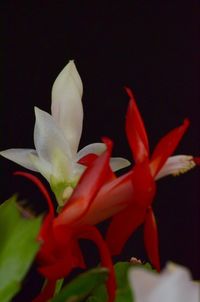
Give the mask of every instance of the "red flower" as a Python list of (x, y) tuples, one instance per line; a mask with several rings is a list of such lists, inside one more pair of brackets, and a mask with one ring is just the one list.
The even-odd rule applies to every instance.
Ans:
[[(14, 174), (23, 176), (33, 181), (39, 188), (44, 195), (47, 201), (49, 209), (48, 215), (45, 218), (39, 235), (39, 239), (41, 242), (41, 248), (37, 257), (39, 265), (39, 270), (48, 280), (46, 287), (43, 291), (33, 302), (39, 302), (46, 301), (54, 294), (55, 284), (57, 279), (65, 277), (74, 267), (85, 267), (84, 260), (78, 243), (78, 239), (83, 238), (91, 240), (98, 246), (103, 266), (107, 267), (109, 270), (109, 276), (107, 284), (110, 302), (114, 300), (115, 292), (115, 282), (113, 266), (109, 251), (103, 239), (97, 229), (93, 226), (86, 224), (80, 226), (79, 222), (82, 218), (86, 214), (99, 190), (103, 184), (109, 173), (109, 161), (112, 147), (112, 143), (107, 139), (103, 139), (107, 146), (107, 150), (101, 155), (93, 161), (91, 165), (85, 171), (71, 197), (60, 213), (55, 218), (54, 209), (48, 193), (42, 183), (34, 176), (28, 173), (22, 172), (17, 172)], [(67, 222), (62, 219), (66, 211), (73, 218)]]
[(169, 157), (174, 151), (177, 145), (181, 139), (189, 124), (189, 120), (185, 120), (183, 124), (170, 132), (160, 140), (151, 157), (150, 158), (148, 140), (145, 128), (132, 93), (130, 89), (126, 88), (127, 93), (130, 97), (130, 100), (126, 120), (126, 131), (131, 150), (135, 161), (135, 165), (131, 172), (127, 176), (126, 182), (129, 183), (132, 181), (132, 194), (127, 194), (127, 200), (128, 206), (113, 217), (112, 221), (107, 233), (107, 242), (110, 248), (112, 254), (119, 254), (121, 251), (125, 243), (138, 226), (144, 223), (144, 240), (148, 256), (151, 262), (156, 268), (158, 270), (160, 270), (160, 266), (158, 246), (158, 239), (157, 228), (154, 214), (151, 207), (153, 199), (155, 195), (156, 187), (155, 179), (161, 169)]

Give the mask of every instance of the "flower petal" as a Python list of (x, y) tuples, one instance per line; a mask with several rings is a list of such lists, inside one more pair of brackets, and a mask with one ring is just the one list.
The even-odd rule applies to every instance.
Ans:
[(129, 201), (126, 208), (118, 214), (113, 217), (106, 236), (106, 240), (110, 248), (112, 254), (116, 255), (120, 253), (124, 245), (131, 235), (136, 229), (138, 226), (144, 222), (146, 213), (146, 209), (150, 206), (155, 194), (155, 183), (150, 173), (148, 161), (141, 164), (137, 164), (132, 171), (131, 176), (132, 185), (131, 198), (131, 202)]
[(134, 192), (131, 179), (131, 173), (127, 173), (106, 183), (101, 188), (98, 193), (85, 216), (81, 220), (81, 224), (86, 224), (95, 225), (115, 215), (123, 210), (128, 206), (126, 205), (132, 203)]
[(153, 272), (142, 269), (142, 267), (134, 268), (130, 269), (129, 273), (129, 277), (130, 285), (133, 291), (134, 296), (137, 302), (161, 302), (189, 302), (187, 301), (198, 302), (199, 300), (199, 285), (194, 283), (190, 281), (190, 275), (187, 269), (183, 267), (172, 264), (168, 264), (166, 268), (160, 274), (156, 274)]
[(68, 178), (69, 175), (72, 175), (72, 159), (70, 150), (62, 131), (56, 124), (54, 120), (51, 115), (46, 112), (39, 109), (40, 108), (35, 108), (36, 121), (35, 125), (34, 134), (34, 140), (36, 149), (39, 157), (44, 160), (48, 162), (52, 165), (52, 173), (55, 178), (61, 178), (60, 180), (62, 181)]
[(126, 132), (131, 149), (133, 153), (134, 159), (136, 162), (141, 162), (149, 156), (149, 151), (148, 140), (146, 132), (143, 121), (138, 109), (133, 95), (130, 89), (126, 87), (126, 90), (130, 98), (127, 114), (126, 119)]
[(36, 151), (33, 149), (7, 149), (9, 150), (2, 151), (1, 150), (0, 155), (30, 170), (34, 171), (38, 171), (37, 167), (35, 166), (33, 160), (32, 162), (32, 158), (33, 156), (38, 158)]
[(83, 113), (82, 103), (81, 100), (83, 91), (82, 82), (77, 70), (73, 61), (70, 61), (57, 77), (53, 85), (52, 90), (52, 105), (51, 107), (52, 115), (62, 129), (65, 136), (69, 144), (73, 157), (76, 154), (78, 147), (82, 131)]
[[(89, 156), (91, 155), (98, 155), (102, 154), (105, 150), (106, 148), (105, 144), (101, 143), (94, 143), (86, 146), (79, 151), (77, 155), (78, 157), (78, 161), (83, 164), (85, 163), (82, 160), (83, 158), (88, 159), (86, 158), (90, 159)], [(126, 159), (119, 157), (112, 157), (110, 160), (110, 165), (113, 172), (114, 172), (129, 166), (131, 163)], [(92, 156), (91, 157), (91, 162), (94, 157)], [(86, 157), (87, 156), (89, 157)]]
[(151, 164), (150, 164), (152, 176), (155, 177), (162, 167), (166, 161), (167, 159), (174, 151), (181, 139), (187, 129), (189, 125), (189, 120), (185, 119), (182, 125), (176, 128), (171, 131), (161, 139), (154, 150), (154, 151), (151, 158)]
[(83, 148), (77, 153), (78, 158), (77, 162), (78, 161), (83, 157), (84, 157), (89, 154), (94, 154), (99, 155), (103, 153), (106, 149), (106, 145), (103, 143), (93, 143), (88, 145)]
[(154, 214), (151, 207), (148, 208), (150, 209), (147, 209), (144, 226), (144, 240), (147, 253), (148, 256), (152, 264), (157, 270), (158, 271), (160, 271), (160, 261), (159, 257), (158, 238), (158, 233), (157, 226)]
[(117, 171), (126, 167), (130, 166), (131, 162), (126, 159), (119, 157), (112, 157), (110, 160), (110, 165), (113, 172)]
[(122, 211), (118, 214), (114, 216), (108, 229), (106, 236), (106, 241), (109, 247), (110, 251), (112, 255), (116, 255), (120, 254), (126, 242), (132, 234), (144, 221), (145, 214), (145, 210), (143, 209), (138, 209), (134, 207), (136, 206), (129, 206), (124, 210)]

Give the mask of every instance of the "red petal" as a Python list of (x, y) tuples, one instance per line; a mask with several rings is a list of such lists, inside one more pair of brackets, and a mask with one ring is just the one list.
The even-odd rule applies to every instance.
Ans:
[(200, 157), (194, 157), (193, 160), (195, 163), (195, 164), (200, 166)]
[(109, 247), (110, 251), (112, 255), (116, 255), (120, 254), (126, 242), (132, 234), (144, 221), (145, 213), (145, 209), (141, 209), (137, 208), (134, 206), (130, 206), (125, 209), (125, 210), (118, 214), (114, 216), (108, 229), (106, 236), (106, 241)]
[(115, 216), (113, 218), (108, 230), (106, 240), (110, 248), (112, 254), (116, 255), (120, 253), (124, 245), (131, 235), (144, 221), (146, 210), (151, 204), (155, 194), (155, 183), (150, 173), (148, 160), (143, 163), (136, 165), (132, 172), (132, 182), (133, 190), (132, 203), (124, 210)]
[(92, 162), (93, 164), (93, 162), (98, 156), (98, 155), (91, 153), (89, 154), (88, 154), (81, 158), (78, 162), (78, 163), (88, 167), (88, 165), (89, 167)]
[[(91, 165), (98, 156), (95, 154), (91, 154), (93, 153), (89, 154), (88, 154), (81, 158), (78, 162), (78, 163), (88, 167)], [(108, 182), (116, 178), (116, 176), (113, 171), (112, 171), (110, 167), (109, 166), (109, 171), (107, 175), (107, 179), (106, 177), (105, 182)]]
[(106, 141), (107, 146), (107, 150), (94, 161), (86, 170), (82, 176), (79, 182), (70, 199), (64, 207), (62, 211), (59, 215), (55, 220), (55, 224), (65, 224), (65, 217), (67, 217), (67, 223), (74, 223), (81, 219), (85, 214), (88, 210), (90, 206), (97, 194), (99, 190), (104, 183), (107, 178), (107, 174), (109, 173), (109, 161), (111, 152), (112, 142), (107, 143)]
[(155, 177), (164, 164), (167, 159), (174, 151), (182, 137), (189, 125), (189, 120), (186, 119), (182, 125), (176, 128), (171, 131), (161, 139), (154, 150), (154, 151), (151, 158), (151, 169), (153, 177)]
[(102, 266), (108, 268), (109, 272), (109, 277), (107, 281), (107, 288), (109, 296), (109, 301), (107, 302), (114, 302), (115, 298), (116, 285), (115, 276), (114, 270), (111, 257), (108, 249), (106, 244), (98, 230), (95, 227), (91, 226), (83, 226), (82, 229), (79, 229), (79, 236), (80, 238), (84, 238), (92, 240), (97, 246), (99, 249), (100, 254), (102, 263)]
[(149, 152), (148, 140), (145, 128), (140, 114), (138, 109), (133, 95), (130, 89), (129, 88), (125, 88), (130, 98), (127, 114), (126, 119), (126, 132), (131, 149), (134, 156), (135, 162), (141, 162), (145, 159), (148, 158)]
[(49, 301), (49, 299), (53, 296), (55, 289), (56, 284), (56, 280), (48, 280), (44, 288), (40, 293), (35, 299), (34, 298), (32, 302), (45, 302)]
[(147, 210), (147, 211), (145, 219), (144, 230), (144, 240), (147, 252), (147, 254), (152, 264), (157, 270), (158, 271), (160, 271), (160, 260), (159, 256), (158, 239), (158, 235), (157, 226), (154, 214), (151, 207)]

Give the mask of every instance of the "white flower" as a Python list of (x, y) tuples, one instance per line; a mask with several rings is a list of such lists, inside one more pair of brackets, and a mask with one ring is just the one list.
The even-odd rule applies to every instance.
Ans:
[[(94, 143), (87, 146), (77, 152), (82, 131), (83, 115), (82, 98), (83, 88), (81, 79), (73, 61), (70, 61), (60, 73), (54, 83), (52, 89), (52, 102), (51, 111), (52, 115), (35, 107), (35, 115), (36, 119), (34, 131), (34, 139), (35, 149), (10, 149), (0, 152), (1, 155), (10, 160), (11, 160), (28, 169), (39, 172), (48, 180), (55, 194), (60, 205), (69, 197), (73, 189), (85, 168), (83, 165), (78, 164), (79, 159), (88, 154), (93, 153), (99, 155), (105, 150), (105, 144), (101, 143)], [(126, 167), (130, 164), (128, 160), (121, 158), (113, 158), (110, 163), (113, 171)]]
[(165, 269), (159, 274), (149, 271), (145, 270), (141, 267), (131, 268), (129, 272), (129, 280), (135, 301), (136, 302), (199, 302), (200, 296), (200, 284), (191, 280), (190, 272), (185, 268), (181, 266), (172, 263), (168, 263)]

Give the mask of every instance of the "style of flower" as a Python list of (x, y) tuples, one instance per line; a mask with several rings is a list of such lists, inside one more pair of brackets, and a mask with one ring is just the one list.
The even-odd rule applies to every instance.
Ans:
[(186, 268), (172, 263), (168, 263), (166, 267), (159, 275), (154, 272), (145, 270), (141, 267), (137, 267), (129, 269), (129, 282), (135, 302), (189, 302), (187, 301), (199, 302), (200, 284), (192, 281), (190, 273)]
[[(70, 196), (80, 177), (85, 169), (84, 165), (78, 163), (80, 159), (90, 153), (98, 155), (105, 151), (105, 144), (101, 143), (96, 143), (90, 144), (77, 152), (82, 131), (83, 115), (82, 99), (83, 87), (81, 79), (73, 61), (70, 61), (58, 76), (53, 85), (52, 90), (52, 98), (51, 111), (52, 115), (36, 107), (35, 108), (35, 115), (36, 119), (34, 131), (34, 139), (35, 149), (10, 149), (0, 152), (0, 155), (15, 162), (24, 167), (33, 171), (40, 172), (47, 180), (56, 196), (59, 205), (63, 206)], [(113, 158), (109, 161), (113, 171), (123, 168), (129, 165), (129, 161), (122, 158)]]
[[(78, 239), (85, 238), (93, 241), (98, 247), (101, 255), (102, 265), (109, 269), (109, 277), (107, 282), (107, 286), (109, 295), (109, 302), (114, 301), (115, 291), (115, 280), (111, 257), (106, 244), (98, 231), (95, 227), (86, 224), (80, 226), (78, 223), (87, 212), (94, 200), (99, 190), (110, 172), (109, 161), (112, 147), (112, 143), (109, 139), (104, 139), (107, 149), (98, 157), (93, 162), (85, 171), (81, 177), (79, 182), (68, 201), (62, 209), (60, 214), (55, 216), (52, 203), (48, 193), (37, 177), (25, 172), (16, 172), (16, 175), (24, 176), (34, 182), (38, 187), (46, 198), (49, 208), (49, 212), (45, 218), (39, 235), (39, 239), (41, 242), (41, 248), (37, 256), (40, 273), (48, 279), (47, 284), (42, 292), (33, 302), (43, 302), (48, 300), (53, 295), (57, 279), (63, 278), (70, 273), (71, 270), (76, 267), (80, 267), (85, 268), (84, 260), (78, 243)], [(73, 220), (68, 223), (60, 223), (60, 218), (64, 212), (75, 213)]]

